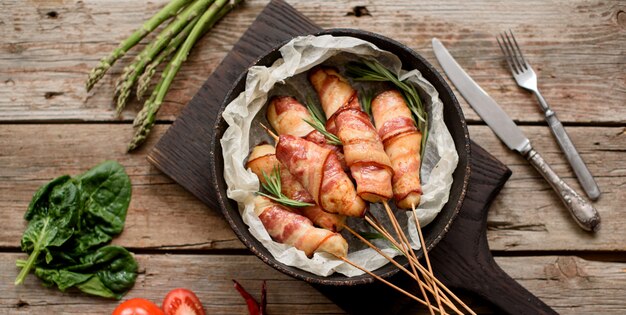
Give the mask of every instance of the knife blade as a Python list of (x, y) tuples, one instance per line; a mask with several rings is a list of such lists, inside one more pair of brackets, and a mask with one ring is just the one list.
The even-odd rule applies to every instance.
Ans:
[(438, 61), (444, 69), (448, 77), (471, 106), (496, 134), (510, 149), (521, 153), (525, 153), (529, 150), (530, 141), (516, 125), (513, 121), (483, 89), (464, 71), (439, 40), (435, 38), (432, 42), (433, 48)]
[(529, 139), (525, 136), (521, 130), (503, 110), (461, 67), (438, 39), (433, 38), (432, 44), (435, 55), (439, 63), (450, 80), (468, 103), (496, 134), (510, 149), (521, 153), (544, 178), (557, 193), (564, 204), (580, 227), (588, 231), (595, 231), (599, 230), (600, 216), (596, 209), (569, 186), (554, 172), (540, 154), (533, 149)]

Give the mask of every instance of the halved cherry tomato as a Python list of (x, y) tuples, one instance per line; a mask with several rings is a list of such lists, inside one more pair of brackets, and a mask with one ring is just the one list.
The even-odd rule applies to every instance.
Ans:
[(169, 292), (163, 301), (162, 308), (166, 315), (205, 315), (205, 311), (197, 296), (191, 291), (187, 289), (182, 288), (178, 288)]
[(142, 298), (134, 298), (123, 302), (113, 311), (112, 315), (164, 315), (163, 311), (156, 305), (150, 301)]

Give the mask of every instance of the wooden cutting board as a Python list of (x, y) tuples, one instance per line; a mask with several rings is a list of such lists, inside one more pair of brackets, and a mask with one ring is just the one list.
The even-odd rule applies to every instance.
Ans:
[[(212, 127), (227, 92), (235, 81), (258, 57), (278, 44), (298, 35), (305, 35), (318, 32), (320, 28), (282, 0), (273, 0), (260, 14), (183, 110), (180, 115), (148, 155), (149, 161), (197, 197), (212, 209), (217, 210), (219, 206), (211, 185), (212, 179), (209, 169), (211, 160), (210, 141), (213, 132)], [(488, 207), (511, 174), (509, 169), (479, 146), (472, 142), (471, 177), (464, 204), (457, 218), (444, 238), (430, 254), (438, 278), (451, 288), (458, 288), (471, 291), (488, 300), (505, 312), (512, 314), (551, 314), (555, 312), (503, 272), (496, 264), (489, 250), (486, 237), (486, 223)], [(316, 287), (348, 312), (364, 314), (401, 313), (410, 312), (416, 305), (398, 293), (379, 284), (358, 287)], [(392, 280), (406, 286), (413, 285), (401, 273)]]

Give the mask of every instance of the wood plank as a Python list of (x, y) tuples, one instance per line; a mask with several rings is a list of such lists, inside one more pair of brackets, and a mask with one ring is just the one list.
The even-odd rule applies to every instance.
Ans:
[[(544, 95), (564, 122), (617, 124), (626, 122), (626, 112), (622, 110), (626, 95), (626, 15), (624, 7), (618, 0), (589, 3), (585, 1), (514, 1), (501, 6), (485, 0), (460, 5), (457, 1), (415, 2), (407, 0), (367, 5), (370, 15), (358, 17), (349, 14), (359, 2), (326, 2), (322, 4), (304, 0), (291, 0), (290, 4), (324, 28), (344, 27), (359, 28), (392, 37), (415, 49), (436, 65), (430, 46), (431, 37), (439, 37), (464, 67), (504, 108), (516, 121), (541, 122), (543, 118), (533, 98), (516, 86), (507, 70), (494, 38), (499, 31), (512, 28), (531, 63), (539, 73)], [(88, 71), (105, 54), (167, 1), (83, 1), (75, 2), (10, 0), (1, 2), (0, 29), (4, 35), (0, 44), (0, 121), (115, 121), (111, 98), (115, 78), (123, 66), (117, 64), (93, 92), (87, 93), (83, 86)], [(264, 0), (250, 0), (233, 12), (199, 43), (179, 74), (159, 114), (159, 120), (170, 121), (174, 119), (268, 1)], [(131, 120), (142, 103), (133, 100), (122, 120)], [(469, 121), (478, 121), (478, 116), (461, 102)], [(122, 60), (127, 63), (138, 52), (134, 50)]]
[(129, 247), (153, 249), (218, 249), (243, 247), (219, 212), (211, 210), (177, 184), (159, 171), (145, 159), (146, 152), (167, 129), (168, 125), (156, 125), (152, 136), (144, 148), (133, 154), (125, 154), (125, 146), (131, 134), (131, 125), (79, 125), (0, 125), (0, 197), (0, 215), (12, 228), (2, 228), (0, 234), (0, 247), (17, 247), (26, 224), (22, 217), (32, 195), (39, 186), (62, 174), (77, 175), (106, 159), (117, 160), (125, 167), (133, 186), (132, 197), (123, 234), (114, 241)]
[[(35, 190), (44, 183), (61, 174), (78, 174), (105, 159), (115, 159), (125, 166), (133, 184), (133, 194), (125, 230), (115, 242), (132, 248), (209, 250), (214, 249), (239, 249), (244, 248), (216, 209), (209, 209), (149, 164), (144, 155), (169, 126), (157, 125), (149, 141), (138, 153), (125, 154), (126, 143), (131, 135), (131, 126), (126, 124), (69, 124), (23, 125), (0, 125), (0, 215), (6, 222), (0, 232), (0, 247), (17, 248), (25, 226), (22, 216)], [(603, 219), (601, 230), (594, 235), (579, 230), (550, 188), (522, 158), (507, 150), (486, 126), (470, 126), (472, 138), (512, 169), (514, 173), (490, 209), (488, 237), (491, 249), (517, 251), (542, 250), (626, 251), (626, 232), (623, 228), (626, 220), (621, 211), (626, 200), (623, 188), (626, 182), (626, 161), (622, 158), (626, 144), (626, 134), (622, 128), (591, 127), (567, 127), (568, 132), (598, 181), (603, 194), (596, 204)], [(553, 168), (580, 192), (578, 185), (547, 128), (526, 125), (523, 129)], [(76, 141), (77, 134), (84, 140)]]
[[(620, 212), (626, 202), (626, 196), (623, 192), (623, 187), (626, 183), (626, 168), (623, 161), (624, 151), (626, 147), (626, 128), (591, 128), (569, 127), (567, 129), (574, 143), (595, 177), (602, 192), (602, 196), (594, 205), (600, 213), (602, 220), (600, 231), (594, 234), (586, 232), (579, 228), (552, 189), (528, 163), (525, 159), (509, 150), (498, 140), (491, 130), (483, 126), (470, 126), (470, 136), (479, 144), (510, 168), (513, 174), (492, 205), (488, 219), (488, 239), (491, 248), (499, 250), (555, 250), (561, 249), (592, 250), (626, 250), (626, 231), (620, 227), (625, 223)], [(547, 127), (522, 127), (524, 131), (535, 147), (557, 173), (579, 193), (584, 194), (560, 149)]]
[[(231, 279), (237, 279), (258, 299), (260, 295), (261, 280), (268, 280), (268, 314), (344, 314), (341, 309), (306, 283), (288, 277), (272, 269), (253, 256), (193, 255), (136, 255), (141, 271), (135, 287), (124, 298), (143, 297), (159, 303), (168, 291), (177, 287), (185, 287), (193, 290), (203, 303), (208, 314), (247, 314), (243, 300), (232, 287)], [(625, 262), (608, 262), (590, 261), (571, 256), (535, 256), (531, 257), (500, 257), (496, 259), (505, 271), (561, 314), (586, 314), (590, 313), (621, 314), (626, 311), (626, 304), (621, 297), (626, 296), (626, 275), (623, 271), (626, 266)], [(54, 289), (44, 288), (34, 276), (29, 276), (23, 286), (14, 287), (12, 283), (18, 272), (13, 262), (23, 254), (0, 253), (0, 308), (0, 314), (31, 314), (41, 312), (71, 314), (84, 314), (86, 309), (91, 313), (109, 313), (118, 302), (84, 295), (73, 290), (63, 293)], [(498, 313), (479, 300), (459, 294), (481, 313)], [(413, 305), (403, 309), (402, 314), (427, 314), (424, 309)], [(350, 292), (354, 290), (345, 290), (346, 294), (338, 298), (350, 299), (356, 303), (368, 303)]]

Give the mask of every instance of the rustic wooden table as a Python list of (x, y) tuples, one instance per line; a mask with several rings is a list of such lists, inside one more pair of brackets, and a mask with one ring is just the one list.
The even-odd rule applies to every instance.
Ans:
[[(345, 312), (310, 285), (281, 274), (251, 255), (235, 236), (217, 209), (209, 209), (146, 161), (147, 153), (268, 1), (247, 1), (200, 41), (174, 83), (149, 141), (137, 152), (128, 155), (124, 150), (132, 132), (131, 122), (141, 104), (135, 101), (119, 120), (115, 117), (111, 99), (114, 80), (123, 67), (116, 65), (90, 94), (83, 89), (87, 71), (106, 53), (167, 1), (146, 1), (20, 1), (10, 0), (0, 3), (0, 180), (0, 314), (69, 313), (109, 313), (118, 302), (92, 297), (73, 291), (65, 293), (42, 287), (40, 281), (31, 275), (21, 287), (12, 286), (17, 273), (14, 261), (23, 257), (18, 244), (26, 225), (22, 216), (35, 189), (60, 174), (77, 174), (106, 159), (115, 159), (125, 166), (133, 184), (133, 195), (124, 232), (113, 241), (134, 251), (142, 272), (126, 298), (145, 297), (159, 303), (170, 288), (188, 287), (197, 293), (209, 314), (246, 314), (245, 303), (232, 287), (231, 279), (237, 279), (258, 298), (262, 280), (268, 280), (270, 314), (332, 314)], [(376, 32), (403, 42), (437, 65), (429, 43), (432, 37), (440, 38), (470, 75), (501, 104), (516, 121), (565, 181), (582, 191), (544, 121), (533, 96), (517, 87), (508, 71), (495, 40), (496, 33), (511, 28), (538, 74), (543, 94), (559, 116), (604, 193), (595, 205), (602, 215), (602, 228), (594, 235), (579, 229), (546, 183), (522, 158), (507, 150), (461, 98), (472, 139), (510, 167), (514, 173), (490, 209), (488, 224), (488, 242), (499, 265), (521, 284), (559, 312), (566, 314), (603, 313), (626, 314), (626, 217), (621, 213), (626, 201), (626, 4), (619, 1), (472, 1), (319, 1), (289, 0), (290, 4), (323, 28), (350, 27)], [(498, 312), (478, 298), (462, 294), (480, 312)], [(135, 50), (122, 61), (133, 59)]]

